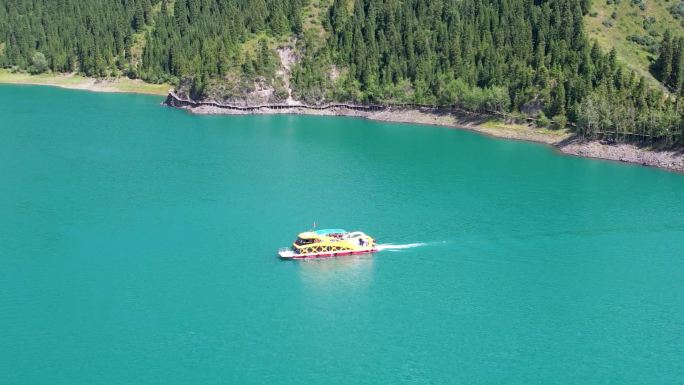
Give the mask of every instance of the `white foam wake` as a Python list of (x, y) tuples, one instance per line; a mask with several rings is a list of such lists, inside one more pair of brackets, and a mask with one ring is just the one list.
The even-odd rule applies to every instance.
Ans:
[(424, 246), (427, 244), (425, 243), (412, 243), (410, 244), (397, 245), (393, 244), (380, 244), (376, 245), (376, 249), (379, 251), (388, 250), (400, 250), (414, 248)]

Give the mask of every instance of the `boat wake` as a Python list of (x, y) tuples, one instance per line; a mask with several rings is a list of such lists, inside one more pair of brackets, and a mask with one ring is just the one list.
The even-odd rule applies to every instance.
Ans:
[(404, 244), (400, 245), (390, 244), (380, 244), (376, 245), (376, 249), (379, 251), (383, 251), (387, 250), (392, 251), (397, 251), (401, 250), (414, 248), (424, 246), (428, 244), (424, 243), (412, 243), (410, 244)]

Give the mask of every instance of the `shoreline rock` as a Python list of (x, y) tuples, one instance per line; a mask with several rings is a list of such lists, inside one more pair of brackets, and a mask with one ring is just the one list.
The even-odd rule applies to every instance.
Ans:
[(621, 143), (613, 144), (604, 144), (598, 141), (584, 141), (577, 139), (573, 139), (566, 143), (562, 143), (556, 146), (562, 153), (575, 156), (595, 158), (630, 163), (682, 172), (684, 172), (684, 151), (680, 150), (658, 150), (645, 147), (639, 147), (632, 144)]

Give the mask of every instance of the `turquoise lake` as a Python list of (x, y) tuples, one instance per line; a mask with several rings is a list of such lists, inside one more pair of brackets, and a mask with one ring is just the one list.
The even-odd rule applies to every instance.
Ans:
[[(496, 139), (463, 130), (332, 117), (292, 116), (198, 116), (159, 105), (164, 98), (138, 95), (104, 94), (31, 86), (0, 86), (0, 384), (9, 384), (593, 384), (684, 384), (684, 175), (640, 166), (564, 156), (544, 145)], [(384, 244), (420, 246), (379, 252), (375, 255), (312, 261), (280, 261), (275, 252), (313, 225), (366, 231)]]

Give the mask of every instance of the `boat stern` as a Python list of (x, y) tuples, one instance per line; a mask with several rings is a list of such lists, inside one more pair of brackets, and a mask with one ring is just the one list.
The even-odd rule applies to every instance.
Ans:
[(294, 252), (291, 248), (283, 247), (285, 248), (281, 248), (278, 250), (278, 254), (281, 258), (286, 259), (290, 259), (295, 258), (296, 254)]

